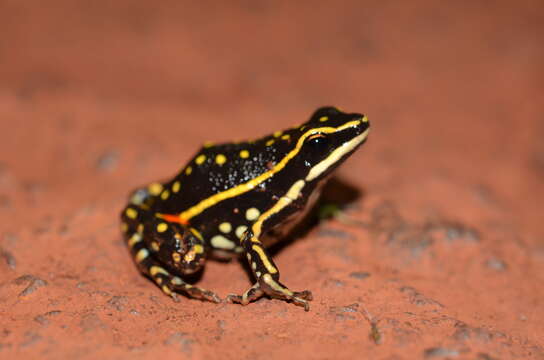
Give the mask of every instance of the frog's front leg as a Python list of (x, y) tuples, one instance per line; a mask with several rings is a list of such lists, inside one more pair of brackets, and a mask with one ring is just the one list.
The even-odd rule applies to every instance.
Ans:
[(313, 298), (311, 292), (307, 290), (299, 292), (293, 292), (279, 282), (280, 273), (278, 269), (259, 240), (253, 234), (249, 229), (244, 235), (241, 241), (241, 244), (245, 251), (251, 269), (257, 281), (253, 286), (242, 295), (229, 295), (227, 299), (228, 301), (245, 305), (260, 298), (265, 294), (273, 298), (277, 298), (290, 301), (299, 306), (303, 306), (305, 311), (309, 311), (309, 303)]
[(202, 239), (196, 231), (179, 224), (167, 222), (158, 218), (148, 210), (131, 205), (124, 212), (123, 221), (129, 226), (126, 234), (127, 242), (133, 257), (140, 271), (152, 279), (162, 290), (166, 294), (177, 300), (176, 292), (186, 293), (189, 297), (218, 303), (222, 300), (213, 292), (187, 283), (180, 277), (168, 270), (170, 269), (179, 274), (188, 274), (196, 272), (203, 266), (205, 259), (205, 250)]

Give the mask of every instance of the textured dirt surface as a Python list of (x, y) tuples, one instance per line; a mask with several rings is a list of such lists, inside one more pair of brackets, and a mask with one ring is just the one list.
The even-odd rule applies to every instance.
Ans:
[[(25, 1), (0, 1), (0, 275), (0, 358), (5, 359), (155, 359), (159, 358), (258, 359), (544, 359), (544, 227), (541, 222), (544, 199), (544, 46), (544, 8), (541, 1), (461, 2), (347, 2), (331, 7), (324, 4), (243, 1), (227, 6), (212, 1), (200, 6), (163, 1), (160, 8), (141, 1), (56, 2), (45, 8)], [(340, 171), (329, 198), (344, 205), (336, 215), (310, 228), (306, 235), (282, 248), (275, 257), (285, 283), (294, 289), (312, 289), (315, 297), (310, 312), (278, 300), (263, 299), (246, 307), (187, 300), (175, 303), (136, 271), (120, 235), (118, 215), (131, 188), (174, 174), (204, 140), (226, 141), (254, 137), (304, 121), (316, 107), (328, 104), (368, 114), (373, 126), (368, 142)], [(200, 284), (223, 295), (244, 292), (251, 280), (237, 261), (229, 263), (208, 262)]]

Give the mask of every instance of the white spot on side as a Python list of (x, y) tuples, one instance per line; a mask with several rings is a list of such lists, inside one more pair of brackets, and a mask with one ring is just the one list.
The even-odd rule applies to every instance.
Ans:
[(232, 228), (231, 224), (227, 222), (224, 222), (219, 225), (219, 230), (224, 233), (228, 233), (231, 232)]
[(258, 265), (254, 262), (252, 262), (251, 266), (253, 270), (256, 270), (257, 266)]
[(130, 238), (128, 242), (129, 247), (133, 247), (134, 245), (142, 240), (142, 235), (138, 233), (134, 233)]
[(136, 255), (136, 258), (137, 262), (141, 262), (142, 261), (149, 256), (149, 251), (146, 249), (140, 249)]
[(260, 215), (260, 211), (257, 208), (253, 207), (251, 208), (249, 208), (246, 212), (246, 218), (248, 221), (252, 221), (256, 220), (259, 216)]
[(170, 282), (175, 285), (182, 285), (184, 283), (181, 278), (180, 278), (176, 276), (175, 276), (171, 278)]
[(235, 233), (238, 238), (241, 239), (245, 232), (246, 232), (247, 228), (247, 226), (243, 225), (241, 225), (236, 228)]
[(216, 235), (211, 238), (211, 243), (213, 247), (221, 249), (226, 249), (230, 250), (235, 248), (236, 244), (235, 244), (231, 241), (225, 237), (221, 235)]

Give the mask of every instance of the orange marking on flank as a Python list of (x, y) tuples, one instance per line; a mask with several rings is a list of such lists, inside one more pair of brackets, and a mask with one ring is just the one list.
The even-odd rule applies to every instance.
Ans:
[(175, 223), (179, 223), (183, 225), (187, 225), (189, 224), (188, 220), (185, 219), (180, 217), (179, 215), (163, 214), (158, 214), (157, 216), (169, 222)]

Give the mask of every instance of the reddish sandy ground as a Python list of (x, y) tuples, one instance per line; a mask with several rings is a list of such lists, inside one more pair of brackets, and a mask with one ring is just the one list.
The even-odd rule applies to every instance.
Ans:
[[(142, 1), (60, 1), (47, 5), (11, 0), (0, 2), (0, 232), (0, 359), (277, 359), (544, 359), (544, 229), (541, 210), (544, 202), (544, 8), (541, 1), (512, 1), (440, 2), (344, 2), (342, 6), (243, 1), (227, 6), (213, 1), (199, 7), (170, 0), (158, 8)], [(357, 190), (337, 217), (323, 221), (298, 240), (282, 248), (275, 257), (285, 283), (296, 290), (311, 289), (315, 297), (310, 312), (279, 300), (264, 299), (248, 306), (204, 303), (184, 298), (177, 304), (136, 271), (120, 235), (118, 215), (131, 188), (174, 174), (205, 140), (227, 141), (258, 136), (304, 121), (316, 107), (327, 104), (368, 114), (373, 126), (368, 142), (340, 171), (331, 198)], [(221, 294), (242, 293), (251, 283), (245, 271), (236, 261), (229, 263), (209, 262), (200, 284)]]

